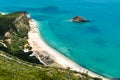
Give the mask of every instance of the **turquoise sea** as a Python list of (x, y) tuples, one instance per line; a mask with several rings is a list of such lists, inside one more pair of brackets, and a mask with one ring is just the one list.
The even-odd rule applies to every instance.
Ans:
[[(83, 66), (88, 69), (93, 71), (104, 76), (111, 78), (120, 78), (120, 0), (28, 0), (30, 1), (22, 0), (0, 0), (0, 12), (11, 13), (11, 12), (22, 11), (28, 11), (31, 15), (32, 17), (38, 21), (40, 25), (39, 29), (43, 38), (50, 46), (59, 51), (64, 55), (68, 57), (77, 63)], [(70, 21), (73, 17), (78, 15), (83, 16), (87, 19), (92, 21), (88, 23), (74, 23)]]

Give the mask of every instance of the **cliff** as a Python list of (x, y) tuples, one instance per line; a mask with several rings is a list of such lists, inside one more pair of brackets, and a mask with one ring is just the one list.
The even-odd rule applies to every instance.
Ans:
[(28, 13), (25, 11), (20, 11), (22, 12), (17, 12), (4, 15), (1, 14), (0, 17), (0, 50), (4, 51), (5, 52), (15, 56), (26, 61), (32, 62), (35, 63), (41, 63), (34, 57), (29, 57), (29, 55), (33, 52), (29, 51), (26, 55), (24, 52), (24, 48), (25, 50), (26, 48), (30, 50), (31, 50), (31, 48), (27, 41), (28, 32), (30, 29), (29, 22), (30, 18)]
[(28, 23), (29, 20), (28, 13), (24, 11), (22, 12), (17, 12), (9, 14), (4, 15), (0, 15), (0, 34), (1, 36), (6, 35), (4, 36), (16, 35), (20, 35), (21, 37), (25, 37), (26, 36), (28, 31), (29, 31), (30, 27), (29, 26), (29, 21)]

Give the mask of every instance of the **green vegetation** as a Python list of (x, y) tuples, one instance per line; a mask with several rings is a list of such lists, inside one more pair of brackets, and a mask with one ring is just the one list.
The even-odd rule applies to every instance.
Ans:
[[(2, 56), (1, 55), (2, 54), (6, 55), (6, 53), (5, 53), (1, 51), (0, 50), (0, 80), (101, 80), (99, 79), (95, 79), (90, 77), (90, 76), (82, 74), (72, 71), (68, 70), (70, 69), (65, 69), (52, 67), (48, 67), (41, 65), (33, 64), (26, 62), (23, 61), (16, 58), (12, 56), (9, 57), (13, 58), (11, 60), (6, 58)], [(19, 63), (17, 62), (18, 60), (19, 62)], [(82, 76), (82, 77), (79, 76), (83, 75)], [(7, 56), (9, 56), (8, 54)]]
[(21, 27), (19, 31), (19, 37), (23, 37), (22, 38), (26, 37), (28, 33), (28, 29), (25, 27)]
[(10, 53), (13, 54), (17, 54), (19, 50), (20, 51), (24, 49), (24, 46), (27, 42), (27, 40), (23, 38), (21, 38), (17, 36), (12, 36), (11, 39), (12, 39), (11, 44), (8, 44), (8, 48)]

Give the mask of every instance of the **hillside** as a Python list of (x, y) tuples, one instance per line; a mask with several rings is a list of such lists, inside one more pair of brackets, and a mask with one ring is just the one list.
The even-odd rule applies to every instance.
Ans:
[(35, 63), (39, 63), (39, 62), (36, 58), (32, 57), (33, 58), (29, 57), (29, 53), (30, 54), (33, 52), (28, 52), (26, 55), (23, 50), (27, 48), (30, 50), (31, 50), (31, 47), (29, 45), (25, 46), (27, 43), (28, 45), (27, 38), (28, 32), (30, 29), (29, 24), (29, 20), (30, 18), (28, 17), (28, 13), (24, 11), (20, 11), (22, 12), (17, 12), (4, 15), (0, 15), (0, 50), (1, 50), (12, 55), (20, 58), (21, 59)]
[[(81, 74), (74, 71), (71, 71), (67, 69), (58, 68), (54, 67), (47, 67), (42, 65), (34, 64), (29, 63), (21, 60), (9, 55), (6, 56), (8, 57), (4, 56), (7, 54), (1, 51), (0, 52), (0, 80), (99, 80), (101, 79), (93, 78), (92, 78), (85, 74)], [(80, 77), (81, 76), (83, 77)]]
[(18, 33), (21, 37), (25, 37), (27, 33), (29, 30), (29, 23), (28, 22), (29, 18), (27, 16), (28, 13), (24, 11), (25, 12), (17, 12), (9, 14), (4, 15), (0, 15), (0, 35), (2, 36), (6, 34), (6, 32), (10, 33), (12, 36), (12, 34), (17, 35)]

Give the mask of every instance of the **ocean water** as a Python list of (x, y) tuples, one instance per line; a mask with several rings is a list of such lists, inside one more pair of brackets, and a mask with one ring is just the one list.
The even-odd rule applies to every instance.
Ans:
[[(120, 0), (69, 0), (32, 0), (28, 1), (22, 0), (19, 1), (15, 0), (0, 0), (0, 12), (11, 13), (11, 12), (20, 11), (28, 11), (34, 19), (36, 19), (39, 23), (40, 24), (39, 29), (41, 33), (40, 33), (44, 39), (50, 46), (59, 51), (64, 55), (75, 61), (77, 63), (83, 66), (88, 69), (93, 71), (104, 76), (112, 78), (120, 78)], [(87, 19), (92, 21), (91, 22), (85, 23), (75, 23), (70, 21), (73, 17), (78, 15), (83, 16)]]

